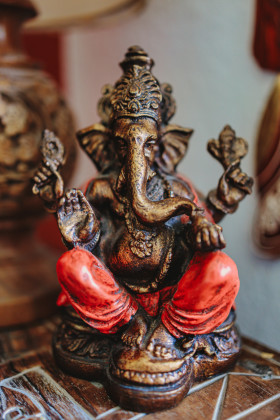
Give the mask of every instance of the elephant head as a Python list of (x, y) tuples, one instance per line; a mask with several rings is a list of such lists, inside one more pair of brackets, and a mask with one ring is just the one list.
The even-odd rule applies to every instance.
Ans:
[(174, 173), (178, 164), (186, 152), (192, 130), (175, 125), (169, 125), (168, 122), (175, 112), (175, 102), (171, 94), (172, 90), (169, 84), (160, 85), (151, 72), (153, 62), (140, 47), (131, 47), (126, 54), (125, 60), (121, 63), (124, 73), (114, 87), (107, 85), (99, 102), (99, 113), (103, 121), (77, 133), (78, 140), (102, 174), (114, 171), (118, 173), (115, 189), (117, 193), (123, 192), (131, 205), (134, 212), (140, 221), (147, 224), (165, 221), (174, 216), (182, 204), (179, 198), (167, 199), (154, 202), (147, 198), (147, 184), (155, 171), (167, 174)]
[(78, 132), (77, 136), (81, 145), (102, 174), (114, 172), (118, 173), (115, 187), (118, 193), (124, 191), (137, 217), (145, 223), (154, 223), (161, 220), (160, 213), (165, 212), (167, 205), (172, 207), (172, 214), (176, 209), (176, 202), (174, 198), (172, 204), (166, 200), (151, 202), (147, 197), (147, 181), (158, 171), (168, 174), (174, 173), (178, 164), (186, 153), (190, 136), (193, 130), (174, 125), (168, 125), (160, 129), (154, 119), (147, 117), (134, 118), (130, 117), (124, 117), (116, 120), (112, 127), (108, 128), (101, 124), (96, 124), (83, 131)]

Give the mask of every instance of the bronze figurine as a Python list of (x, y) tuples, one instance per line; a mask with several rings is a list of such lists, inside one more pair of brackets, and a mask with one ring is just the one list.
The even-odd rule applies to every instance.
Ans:
[[(53, 165), (56, 156), (44, 157), (41, 170), (36, 174), (34, 188), (55, 214), (63, 240), (68, 250), (58, 261), (57, 272), (62, 291), (58, 303), (66, 308), (64, 319), (54, 338), (54, 355), (59, 365), (65, 370), (79, 377), (103, 380), (111, 397), (124, 408), (147, 412), (165, 409), (177, 404), (187, 393), (193, 382), (226, 370), (235, 363), (240, 352), (240, 339), (235, 324), (234, 300), (240, 286), (235, 263), (220, 250), (226, 246), (221, 227), (216, 224), (225, 214), (234, 212), (245, 195), (251, 192), (252, 179), (240, 170), (240, 161), (247, 151), (246, 141), (237, 137), (229, 125), (224, 128), (218, 140), (210, 140), (208, 147), (210, 152), (225, 168), (217, 188), (206, 199), (196, 190), (188, 179), (177, 173), (176, 168), (186, 152), (192, 130), (168, 123), (176, 111), (170, 84), (160, 84), (151, 72), (153, 61), (140, 47), (130, 47), (121, 65), (124, 74), (114, 87), (106, 86), (99, 104), (101, 122), (78, 132), (77, 136), (80, 144), (101, 173), (98, 177), (89, 181), (84, 193), (80, 190), (72, 189), (64, 192), (58, 172), (63, 159)], [(52, 142), (53, 150), (61, 150), (60, 141), (47, 132), (47, 140)]]

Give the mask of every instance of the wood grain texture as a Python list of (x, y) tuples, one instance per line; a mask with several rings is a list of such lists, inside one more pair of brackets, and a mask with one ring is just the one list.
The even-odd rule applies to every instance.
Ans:
[(239, 362), (232, 372), (214, 377), (204, 382), (195, 385), (190, 391), (189, 395), (176, 408), (163, 412), (148, 415), (123, 410), (109, 399), (103, 386), (99, 383), (77, 379), (63, 373), (54, 363), (51, 348), (52, 335), (58, 322), (58, 317), (54, 316), (41, 322), (34, 323), (21, 329), (1, 330), (0, 335), (0, 411), (1, 419), (8, 420), (18, 415), (20, 419), (36, 418), (45, 419), (78, 419), (84, 420), (93, 419), (120, 420), (133, 419), (162, 420), (177, 419), (198, 420), (202, 419), (211, 420), (240, 419), (263, 420), (278, 419), (280, 414), (280, 354), (248, 339), (244, 339), (243, 352)]

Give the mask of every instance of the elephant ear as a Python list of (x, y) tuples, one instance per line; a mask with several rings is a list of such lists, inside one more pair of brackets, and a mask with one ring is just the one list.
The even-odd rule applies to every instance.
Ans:
[(186, 153), (188, 147), (189, 139), (193, 132), (193, 130), (188, 128), (184, 128), (179, 125), (167, 125), (162, 133), (161, 142), (161, 152), (156, 160), (158, 165), (164, 170), (168, 172), (174, 172), (177, 166), (182, 159)]
[(80, 145), (84, 150), (93, 162), (99, 172), (103, 173), (114, 166), (115, 162), (115, 152), (110, 130), (102, 124), (97, 123), (91, 126), (81, 130), (77, 132), (77, 137)]

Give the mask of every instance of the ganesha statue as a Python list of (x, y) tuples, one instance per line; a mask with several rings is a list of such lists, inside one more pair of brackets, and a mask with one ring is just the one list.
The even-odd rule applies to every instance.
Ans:
[(55, 214), (64, 244), (68, 249), (57, 262), (57, 276), (62, 289), (57, 304), (64, 307), (63, 321), (55, 335), (53, 345), (56, 362), (66, 371), (79, 377), (103, 381), (110, 396), (122, 407), (137, 411), (148, 412), (165, 409), (177, 404), (188, 392), (193, 383), (228, 369), (237, 361), (241, 344), (235, 324), (235, 300), (239, 287), (238, 273), (234, 261), (220, 250), (226, 247), (222, 229), (217, 223), (227, 214), (236, 211), (239, 202), (252, 190), (252, 180), (240, 168), (240, 160), (247, 152), (247, 143), (236, 135), (231, 126), (225, 126), (218, 139), (208, 142), (208, 150), (223, 166), (224, 170), (217, 187), (205, 197), (197, 191), (191, 181), (175, 170), (185, 154), (193, 130), (168, 123), (176, 111), (170, 84), (160, 84), (151, 71), (153, 60), (139, 46), (130, 47), (122, 63), (123, 75), (114, 86), (106, 85), (98, 106), (101, 122), (77, 132), (78, 141), (99, 171), (99, 175), (89, 181), (83, 190), (77, 189), (64, 190), (64, 184), (59, 172), (63, 162), (63, 145), (51, 132), (45, 131), (42, 145), (43, 161), (34, 179), (33, 191), (43, 199), (47, 208)]

